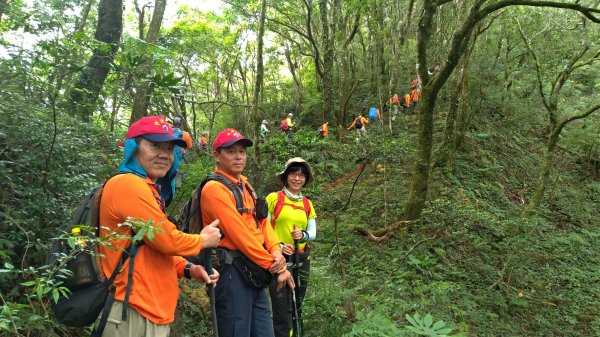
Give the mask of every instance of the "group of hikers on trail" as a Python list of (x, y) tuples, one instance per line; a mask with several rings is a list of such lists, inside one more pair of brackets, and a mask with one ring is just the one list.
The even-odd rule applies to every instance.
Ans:
[[(206, 283), (214, 296), (214, 331), (220, 337), (284, 337), (301, 335), (301, 306), (306, 293), (310, 266), (310, 242), (316, 238), (316, 213), (310, 200), (303, 195), (302, 189), (314, 179), (310, 164), (298, 157), (289, 159), (275, 179), (282, 189), (271, 193), (265, 199), (259, 198), (243, 173), (247, 159), (247, 149), (254, 143), (232, 127), (218, 133), (212, 144), (212, 155), (216, 165), (214, 172), (198, 188), (201, 226), (196, 233), (182, 231), (165, 212), (173, 198), (173, 184), (179, 162), (177, 147), (184, 151), (192, 145), (177, 135), (174, 128), (180, 124), (175, 120), (172, 128), (165, 116), (146, 116), (135, 122), (129, 127), (124, 144), (124, 157), (118, 168), (119, 173), (108, 180), (103, 189), (99, 210), (100, 235), (122, 234), (116, 238), (111, 235), (112, 248), (99, 247), (103, 256), (101, 267), (107, 279), (119, 265), (122, 269), (114, 279), (115, 299), (97, 336), (168, 336), (174, 318), (179, 291), (178, 279), (184, 277)], [(122, 226), (131, 217), (156, 227), (151, 236), (147, 231), (141, 243), (129, 248), (131, 239), (136, 235), (130, 227)], [(123, 250), (131, 256), (130, 263), (122, 263)]]

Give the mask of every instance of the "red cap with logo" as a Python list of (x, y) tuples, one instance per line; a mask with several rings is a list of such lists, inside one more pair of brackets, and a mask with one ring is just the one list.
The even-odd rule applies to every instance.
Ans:
[(187, 147), (186, 143), (183, 139), (175, 137), (171, 126), (166, 122), (166, 118), (163, 116), (146, 116), (135, 122), (130, 126), (126, 135), (126, 139), (141, 137), (153, 142), (172, 142), (176, 145), (185, 148)]
[(245, 137), (238, 131), (232, 128), (229, 128), (218, 133), (213, 143), (213, 150), (216, 151), (220, 148), (228, 147), (234, 144), (234, 143), (241, 142), (245, 147), (249, 147), (253, 146), (253, 142), (249, 139)]

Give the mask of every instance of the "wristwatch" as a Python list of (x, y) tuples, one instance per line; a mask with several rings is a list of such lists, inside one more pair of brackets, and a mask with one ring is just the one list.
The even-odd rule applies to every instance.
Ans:
[(191, 279), (190, 270), (190, 269), (193, 264), (189, 262), (185, 265), (183, 274), (185, 278), (190, 279)]

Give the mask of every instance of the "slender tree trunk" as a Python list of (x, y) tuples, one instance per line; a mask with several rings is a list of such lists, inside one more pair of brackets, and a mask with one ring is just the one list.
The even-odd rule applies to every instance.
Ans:
[[(321, 19), (323, 54), (323, 70), (322, 79), (323, 101), (323, 107), (324, 113), (328, 114), (332, 120), (336, 118), (334, 108), (334, 92), (333, 85), (334, 51), (335, 45), (330, 26), (329, 17), (330, 13), (327, 0), (319, 0), (319, 6)], [(335, 121), (339, 124), (343, 121)]]
[[(257, 35), (256, 70), (256, 74), (252, 105), (251, 122), (252, 127), (251, 128), (254, 132), (254, 160), (255, 168), (259, 168), (261, 160), (260, 155), (260, 125), (259, 106), (261, 102), (261, 96), (263, 81), (264, 66), (263, 65), (263, 46), (264, 28), (266, 12), (267, 0), (262, 0), (259, 25), (259, 30)], [(261, 181), (260, 176), (260, 170), (256, 169), (255, 172), (255, 181)]]
[[(88, 0), (82, 12), (81, 17), (78, 22), (76, 27), (75, 32), (82, 32), (84, 29), (87, 22), (91, 7), (94, 1), (95, 0)], [(0, 2), (2, 1), (4, 0), (0, 0)]]
[(95, 37), (98, 41), (108, 44), (109, 48), (100, 47), (95, 49), (93, 55), (83, 70), (78, 81), (69, 93), (71, 112), (79, 117), (84, 121), (89, 122), (96, 106), (96, 101), (102, 88), (104, 82), (109, 72), (111, 64), (117, 51), (122, 31), (122, 0), (101, 0), (99, 4), (98, 15), (98, 22)]
[(542, 199), (546, 189), (550, 176), (553, 164), (554, 156), (554, 151), (558, 142), (559, 137), (558, 133), (553, 132), (547, 144), (544, 156), (544, 162), (541, 169), (536, 185), (536, 189), (534, 195), (528, 204), (522, 215), (526, 216), (530, 215), (533, 210), (538, 207)]
[(411, 27), (411, 23), (413, 12), (414, 4), (415, 0), (410, 0), (409, 2), (408, 9), (404, 23), (401, 30), (399, 41), (400, 47), (403, 47), (405, 43), (408, 32)]
[[(142, 80), (137, 87), (135, 94), (130, 122), (131, 123), (146, 115), (154, 85), (146, 82)], [(163, 18), (166, 5), (166, 0), (155, 0), (155, 5), (148, 32), (146, 35), (145, 42), (152, 44), (157, 42)], [(140, 78), (145, 78), (151, 73), (153, 64), (152, 57), (146, 57), (145, 61), (143, 64), (140, 74)]]
[(460, 135), (463, 126), (467, 125), (468, 111), (463, 111), (463, 109), (469, 106), (463, 103), (469, 99), (468, 90), (468, 71), (469, 55), (464, 55), (458, 66), (459, 70), (455, 74), (450, 89), (450, 98), (448, 106), (448, 111), (444, 133), (443, 158), (445, 165), (447, 169), (452, 169), (453, 160), (461, 139)]
[(297, 113), (300, 111), (302, 103), (303, 95), (303, 91), (302, 82), (297, 73), (298, 67), (297, 60), (293, 59), (292, 52), (291, 48), (287, 44), (283, 47), (285, 47), (284, 52), (289, 69), (295, 84), (295, 108), (294, 112)]

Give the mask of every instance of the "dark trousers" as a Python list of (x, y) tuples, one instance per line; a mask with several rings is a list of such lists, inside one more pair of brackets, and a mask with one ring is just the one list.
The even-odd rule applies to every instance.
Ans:
[(238, 271), (234, 266), (225, 264), (219, 268), (220, 278), (215, 288), (216, 308), (219, 333), (219, 337), (274, 337), (273, 327), (268, 297), (265, 289), (255, 289), (248, 286), (244, 281)]
[[(293, 305), (291, 301), (292, 296), (291, 292), (287, 286), (277, 291), (277, 285), (275, 284), (269, 287), (271, 301), (273, 312), (273, 325), (276, 337), (287, 337), (291, 336), (292, 327), (293, 321), (292, 323), (293, 311), (292, 313)], [(299, 270), (299, 276), (301, 285), (298, 289), (298, 284), (296, 284), (296, 290), (295, 290), (297, 306), (299, 315), (301, 318), (301, 306), (306, 293), (309, 278), (310, 260), (305, 260)]]

